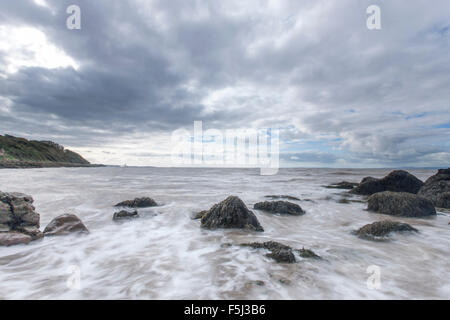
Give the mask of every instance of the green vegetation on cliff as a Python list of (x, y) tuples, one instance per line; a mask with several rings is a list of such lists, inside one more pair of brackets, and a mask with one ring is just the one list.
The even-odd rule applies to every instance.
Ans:
[(62, 146), (50, 141), (36, 141), (15, 137), (9, 135), (1, 136), (0, 134), (0, 167), (27, 167), (80, 166), (88, 166), (91, 164), (78, 154), (67, 149)]

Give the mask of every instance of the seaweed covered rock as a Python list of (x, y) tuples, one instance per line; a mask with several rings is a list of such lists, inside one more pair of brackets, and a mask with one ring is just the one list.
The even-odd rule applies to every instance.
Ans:
[(375, 193), (386, 191), (399, 192), (406, 192), (416, 194), (424, 184), (424, 183), (413, 175), (403, 170), (396, 170), (389, 173), (385, 178), (379, 179), (368, 177), (364, 178), (362, 182), (356, 187), (349, 192), (351, 193), (361, 195), (371, 195)]
[(265, 198), (276, 199), (284, 199), (298, 201), (302, 201), (298, 198), (293, 196), (287, 195), (266, 195)]
[(313, 250), (303, 248), (301, 249), (296, 249), (295, 252), (296, 252), (303, 258), (319, 259), (323, 259), (312, 251)]
[(339, 189), (352, 189), (357, 186), (359, 185), (359, 183), (344, 181), (337, 183), (326, 186), (326, 188)]
[(411, 217), (423, 217), (436, 215), (436, 211), (433, 203), (429, 200), (420, 196), (411, 193), (401, 192), (393, 192), (387, 191), (374, 194), (368, 198), (368, 210), (374, 212), (396, 216)]
[(380, 221), (374, 223), (365, 225), (358, 230), (354, 232), (357, 236), (365, 239), (372, 240), (382, 239), (388, 236), (393, 232), (417, 232), (419, 231), (408, 224), (389, 220), (384, 220)]
[(266, 202), (261, 202), (257, 203), (254, 205), (254, 209), (265, 211), (273, 213), (293, 215), (301, 215), (305, 214), (305, 213), (302, 208), (298, 205), (287, 201), (264, 201)]
[(142, 197), (140, 198), (136, 198), (133, 200), (129, 200), (123, 201), (115, 205), (115, 207), (120, 207), (139, 208), (143, 208), (157, 206), (157, 204), (152, 198), (146, 197)]
[(72, 214), (64, 214), (55, 218), (48, 224), (44, 230), (44, 236), (66, 235), (74, 233), (80, 233), (84, 234), (89, 232), (85, 225), (83, 223), (76, 215)]
[(292, 251), (292, 248), (286, 245), (273, 241), (267, 241), (269, 242), (260, 243), (254, 242), (256, 243), (241, 244), (241, 246), (245, 246), (257, 249), (266, 249), (270, 251), (266, 256), (273, 259), (279, 263), (295, 263), (296, 261), (295, 257)]
[(424, 186), (419, 190), (418, 195), (422, 196), (430, 200), (436, 207), (441, 208), (445, 208), (450, 209), (450, 168), (446, 169), (439, 169), (437, 174), (432, 176), (426, 180)]
[(230, 196), (223, 201), (215, 205), (205, 213), (201, 219), (201, 227), (207, 229), (230, 228), (237, 228), (263, 232), (264, 230), (253, 212), (249, 210), (241, 199), (235, 196)]
[(268, 241), (261, 243), (257, 242), (251, 243), (247, 243), (241, 244), (241, 246), (250, 247), (256, 249), (265, 249), (271, 251), (265, 255), (273, 259), (277, 262), (282, 263), (295, 263), (296, 261), (295, 256), (293, 252), (297, 252), (301, 258), (305, 258), (322, 259), (311, 250), (303, 248), (301, 249), (293, 249), (292, 247), (273, 241)]
[(295, 263), (296, 261), (295, 257), (292, 251), (293, 250), (279, 249), (275, 249), (277, 250), (272, 250), (270, 253), (266, 254), (266, 256), (275, 260), (276, 262), (281, 263)]
[(139, 216), (137, 211), (130, 211), (122, 210), (118, 212), (115, 212), (113, 215), (113, 220), (116, 221), (128, 220), (136, 218), (140, 217)]

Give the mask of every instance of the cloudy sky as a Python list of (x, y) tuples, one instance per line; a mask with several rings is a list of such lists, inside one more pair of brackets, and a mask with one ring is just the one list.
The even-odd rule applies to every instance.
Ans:
[[(192, 131), (195, 120), (202, 121), (204, 130), (280, 128), (280, 162), (286, 166), (364, 167), (447, 166), (450, 162), (450, 2), (446, 0), (383, 1), (345, 0), (242, 1), (196, 0), (0, 0), (0, 133), (55, 141), (83, 154), (91, 162), (112, 164), (147, 165), (170, 165), (171, 137), (174, 130), (182, 128)], [(381, 8), (381, 30), (368, 30), (366, 8), (373, 3)], [(74, 4), (81, 8), (81, 31), (66, 28), (67, 7)]]

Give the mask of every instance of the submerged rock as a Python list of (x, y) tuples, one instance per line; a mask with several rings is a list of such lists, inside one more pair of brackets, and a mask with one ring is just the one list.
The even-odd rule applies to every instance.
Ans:
[(44, 230), (44, 235), (47, 236), (61, 235), (65, 235), (73, 233), (90, 233), (86, 227), (80, 219), (76, 215), (72, 214), (64, 214), (55, 218), (48, 224)]
[(143, 208), (157, 206), (157, 203), (151, 198), (147, 197), (144, 197), (140, 198), (136, 198), (133, 200), (129, 200), (123, 201), (115, 205), (115, 207), (122, 207), (139, 208)]
[(417, 232), (419, 231), (408, 224), (389, 220), (384, 220), (380, 221), (374, 223), (365, 225), (358, 230), (354, 232), (357, 236), (366, 239), (371, 240), (375, 240), (381, 238), (387, 237), (390, 233), (395, 232)]
[(266, 241), (268, 242), (258, 243), (260, 242), (247, 243), (241, 244), (241, 246), (252, 247), (250, 248), (261, 249), (266, 249), (271, 251), (274, 250), (291, 250), (293, 249), (289, 246), (273, 241)]
[(359, 183), (344, 181), (337, 183), (326, 186), (326, 188), (343, 189), (352, 189), (357, 186), (359, 185)]
[(237, 228), (263, 232), (264, 230), (257, 219), (254, 213), (248, 209), (242, 200), (235, 196), (231, 196), (223, 201), (215, 205), (202, 216), (201, 221), (201, 227), (207, 229), (230, 228)]
[(124, 210), (120, 210), (122, 211), (116, 212), (114, 213), (113, 218), (114, 221), (128, 220), (131, 219), (138, 218), (139, 216), (137, 211), (132, 211), (132, 212)]
[(298, 201), (302, 201), (298, 198), (293, 196), (285, 195), (266, 195), (265, 198), (278, 199), (284, 199)]
[(323, 259), (312, 251), (313, 250), (303, 248), (301, 249), (296, 249), (295, 252), (296, 252), (303, 258), (321, 259)]
[(437, 174), (432, 176), (426, 180), (424, 186), (419, 190), (418, 195), (422, 196), (430, 200), (436, 207), (441, 208), (445, 208), (450, 209), (450, 168), (446, 169), (439, 169)]
[(293, 253), (294, 251), (298, 253), (301, 258), (307, 258), (322, 259), (311, 250), (303, 248), (301, 249), (293, 249), (292, 247), (273, 241), (267, 241), (269, 242), (257, 243), (259, 242), (241, 244), (241, 246), (249, 247), (257, 249), (265, 249), (271, 251), (266, 256), (273, 259), (277, 262), (282, 263), (296, 263), (295, 255)]
[(295, 257), (292, 251), (292, 250), (281, 249), (277, 249), (270, 252), (271, 253), (266, 254), (266, 256), (275, 260), (276, 262), (281, 263), (295, 263), (296, 261)]
[(374, 194), (368, 198), (368, 210), (374, 212), (396, 216), (411, 217), (422, 217), (436, 215), (436, 211), (432, 202), (420, 196), (411, 193), (401, 192), (391, 192), (387, 191)]
[(16, 232), (0, 232), (0, 246), (9, 246), (21, 244), (27, 244), (32, 241), (32, 237), (28, 235), (22, 233)]
[(254, 209), (265, 211), (273, 213), (283, 214), (296, 215), (301, 215), (305, 214), (305, 213), (299, 205), (290, 202), (284, 201), (264, 201), (266, 202), (261, 202), (257, 203), (254, 205)]
[(399, 192), (406, 192), (416, 194), (424, 184), (424, 183), (413, 175), (403, 170), (395, 170), (390, 173), (385, 177), (381, 179), (377, 179), (370, 177), (364, 178), (362, 182), (356, 187), (349, 192), (351, 193), (361, 195), (371, 195), (375, 193), (386, 191)]

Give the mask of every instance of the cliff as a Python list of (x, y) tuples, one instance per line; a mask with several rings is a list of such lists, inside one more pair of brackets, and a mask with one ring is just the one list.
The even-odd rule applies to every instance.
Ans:
[(50, 141), (39, 141), (29, 140), (8, 135), (0, 136), (0, 168), (25, 168), (48, 167), (68, 167), (91, 166), (91, 164), (80, 155), (67, 149), (60, 145)]

